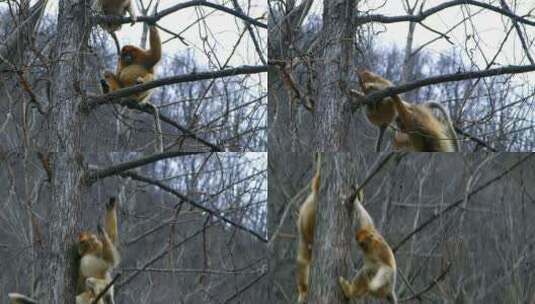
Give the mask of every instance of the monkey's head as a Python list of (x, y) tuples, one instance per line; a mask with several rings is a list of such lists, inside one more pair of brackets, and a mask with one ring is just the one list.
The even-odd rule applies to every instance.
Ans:
[(362, 228), (357, 231), (356, 236), (356, 240), (358, 244), (364, 252), (368, 252), (373, 249), (372, 248), (376, 247), (376, 244), (380, 242), (375, 232), (367, 228)]
[(95, 234), (87, 232), (81, 232), (79, 236), (78, 244), (79, 254), (83, 256), (84, 255), (88, 253), (97, 252), (101, 252), (103, 247), (102, 241), (98, 238)]
[(127, 45), (122, 48), (120, 58), (122, 66), (123, 65), (128, 65), (132, 64), (136, 62), (136, 58), (140, 58), (140, 53), (144, 52), (143, 51), (137, 47), (136, 47), (132, 45)]
[(388, 80), (368, 70), (364, 69), (365, 70), (357, 70), (357, 72), (361, 89), (365, 94), (375, 91), (387, 88), (393, 84)]

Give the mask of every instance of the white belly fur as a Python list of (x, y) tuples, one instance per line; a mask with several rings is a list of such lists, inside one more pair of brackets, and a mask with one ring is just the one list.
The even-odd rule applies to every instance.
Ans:
[(80, 264), (80, 270), (83, 276), (87, 278), (87, 277), (91, 277), (102, 278), (102, 274), (104, 274), (108, 268), (108, 263), (101, 258), (93, 255), (87, 255), (82, 258)]

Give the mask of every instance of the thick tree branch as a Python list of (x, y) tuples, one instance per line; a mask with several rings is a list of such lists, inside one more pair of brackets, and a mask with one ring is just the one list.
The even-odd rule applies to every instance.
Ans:
[(165, 85), (203, 80), (227, 77), (246, 74), (253, 74), (267, 72), (268, 66), (262, 65), (264, 66), (243, 66), (231, 69), (228, 69), (217, 71), (204, 72), (173, 76), (159, 79), (146, 83), (125, 88), (102, 95), (98, 96), (89, 96), (84, 106), (88, 111), (99, 105), (104, 104), (117, 98), (129, 96), (138, 93), (161, 86)]
[[(191, 7), (198, 6), (204, 6), (209, 7), (225, 12), (259, 27), (267, 29), (267, 25), (257, 20), (237, 11), (222, 5), (217, 4), (209, 2), (205, 0), (195, 0), (178, 4), (166, 9), (159, 12), (152, 16), (138, 16), (137, 21), (145, 22), (150, 23), (154, 23), (158, 21), (162, 18), (177, 11)], [(130, 17), (106, 16), (94, 16), (93, 19), (96, 23), (108, 22), (126, 24), (132, 21)]]
[(375, 15), (360, 15), (355, 18), (355, 21), (357, 25), (373, 22), (387, 23), (406, 22), (420, 22), (428, 17), (445, 9), (456, 6), (465, 5), (471, 5), (476, 6), (490, 10), (508, 17), (520, 23), (535, 26), (535, 21), (524, 18), (526, 17), (519, 16), (507, 10), (493, 6), (493, 5), (472, 0), (456, 0), (452, 1), (446, 2), (421, 12), (416, 15), (393, 16)]
[(154, 185), (167, 192), (177, 197), (181, 200), (193, 206), (210, 214), (214, 217), (219, 219), (224, 222), (236, 228), (246, 232), (252, 235), (264, 243), (269, 242), (266, 238), (255, 231), (251, 229), (233, 221), (221, 215), (219, 211), (210, 209), (195, 201), (183, 194), (162, 183), (158, 181), (138, 174), (131, 171), (127, 171), (120, 174), (122, 177), (126, 177), (149, 184)]
[(86, 178), (89, 183), (95, 182), (96, 180), (105, 178), (113, 175), (117, 175), (122, 173), (128, 170), (132, 169), (152, 163), (161, 160), (176, 157), (198, 154), (201, 152), (183, 152), (174, 151), (170, 152), (165, 152), (156, 154), (146, 157), (131, 161), (105, 168), (101, 169), (92, 169)]
[[(479, 71), (475, 71), (437, 76), (411, 82), (402, 85), (390, 87), (389, 88), (371, 93), (365, 96), (361, 96), (359, 101), (353, 105), (353, 110), (355, 110), (362, 105), (375, 103), (387, 97), (400, 94), (406, 92), (425, 86), (447, 82), (457, 81), (502, 75), (505, 74), (517, 74), (535, 71), (535, 65), (527, 65), (523, 66), (509, 66), (498, 68)], [(357, 93), (353, 92), (351, 93), (355, 94)]]

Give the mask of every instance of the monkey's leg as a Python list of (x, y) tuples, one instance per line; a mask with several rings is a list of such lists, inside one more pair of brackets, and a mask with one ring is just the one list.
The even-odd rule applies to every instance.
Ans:
[(115, 197), (112, 197), (106, 205), (106, 210), (104, 227), (111, 240), (113, 244), (117, 245), (118, 243), (118, 236), (117, 217), (116, 208), (117, 202)]
[(310, 253), (304, 240), (300, 237), (298, 246), (297, 265), (297, 275), (298, 295), (299, 293), (298, 299), (298, 303), (304, 303), (305, 301), (308, 290), (308, 283), (310, 263)]
[(408, 104), (404, 103), (398, 95), (391, 96), (393, 101), (397, 112), (398, 113), (398, 117), (401, 123), (400, 129), (405, 132), (412, 129), (414, 124), (412, 120), (412, 116), (408, 109)]
[(375, 275), (370, 281), (368, 285), (368, 289), (372, 292), (375, 292), (382, 288), (387, 284), (388, 284), (391, 279), (392, 275), (392, 270), (389, 268), (384, 266), (379, 268)]
[(343, 277), (339, 277), (339, 283), (341, 287), (346, 298), (357, 298), (362, 297), (366, 295), (368, 291), (368, 279), (365, 270), (361, 269), (355, 278), (352, 282), (346, 281)]
[(397, 298), (393, 290), (392, 293), (388, 296), (387, 297), (387, 301), (388, 299), (389, 303), (394, 304), (398, 304)]
[(379, 127), (379, 133), (376, 144), (376, 152), (380, 152), (381, 150), (381, 144), (385, 131), (387, 127), (387, 125), (383, 125)]

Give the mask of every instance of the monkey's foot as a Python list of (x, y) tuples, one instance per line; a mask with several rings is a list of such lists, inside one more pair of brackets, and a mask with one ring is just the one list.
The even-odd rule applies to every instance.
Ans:
[(109, 93), (110, 89), (108, 84), (106, 80), (105, 79), (101, 79), (100, 81), (102, 89), (104, 94)]
[(340, 278), (338, 280), (341, 287), (346, 298), (350, 298), (351, 292), (352, 287), (350, 282), (346, 280), (342, 277), (338, 277)]

